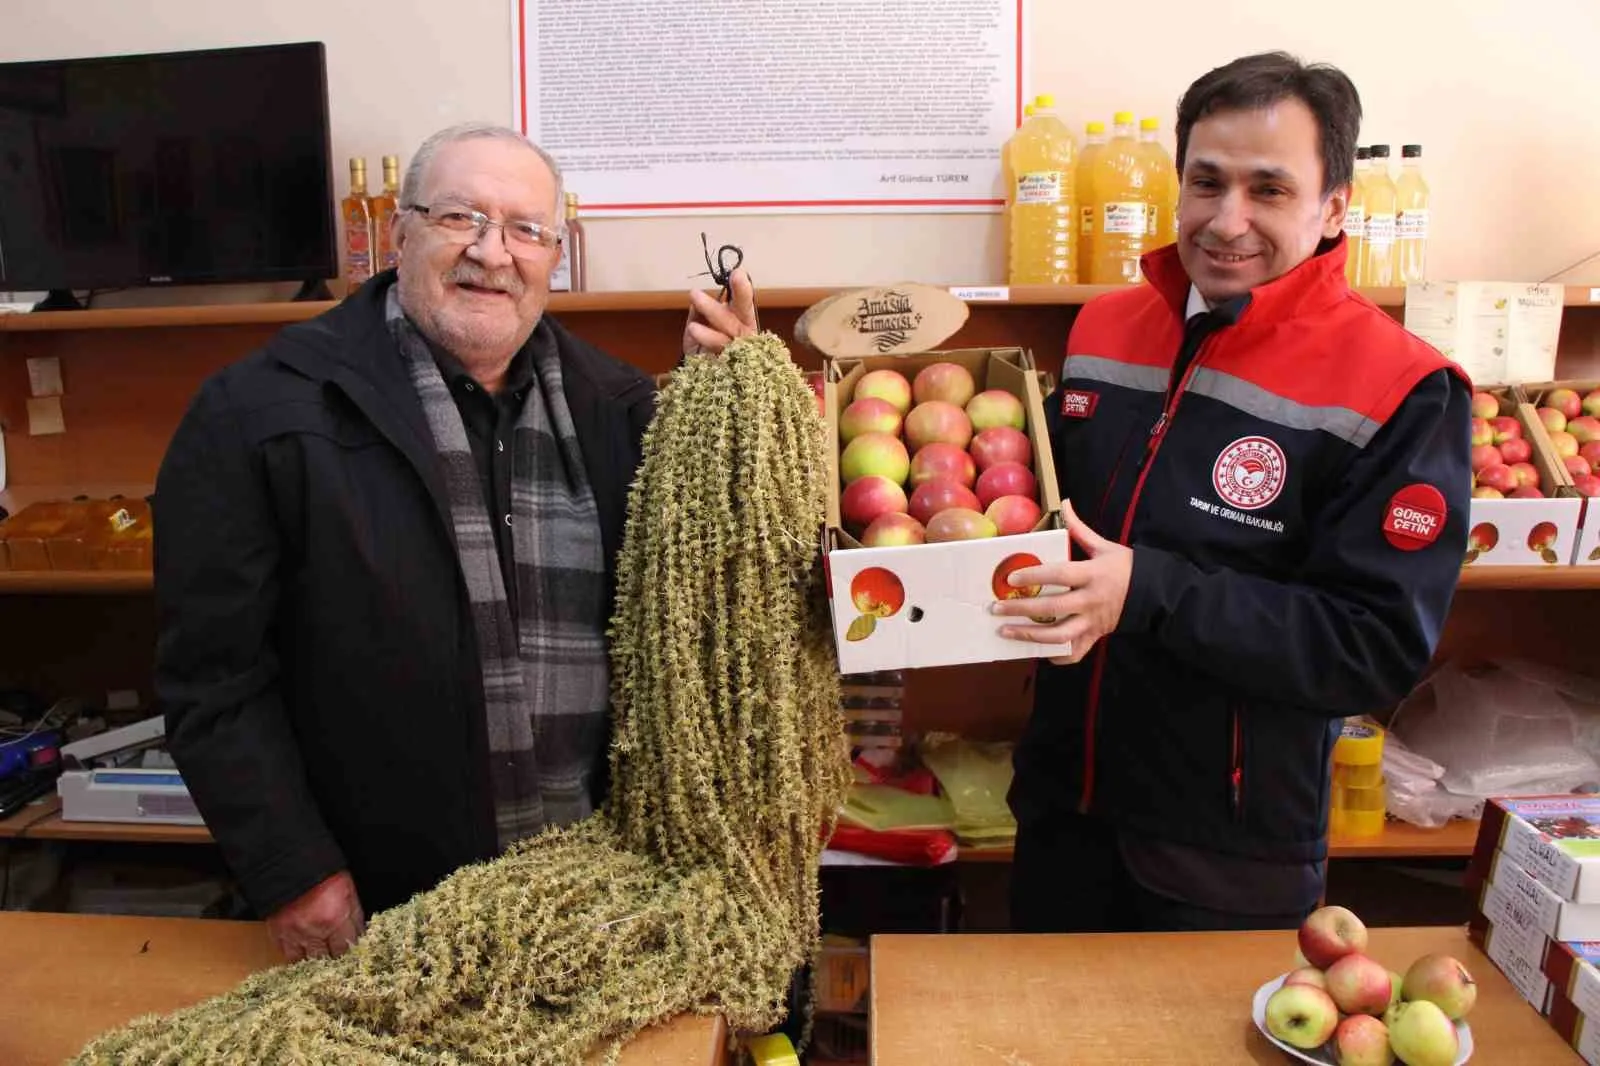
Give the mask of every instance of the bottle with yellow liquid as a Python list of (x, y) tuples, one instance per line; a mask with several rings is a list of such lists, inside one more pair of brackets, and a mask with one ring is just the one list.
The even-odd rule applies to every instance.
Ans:
[(1078, 276), (1077, 251), (1078, 205), (1076, 190), (1077, 145), (1071, 131), (1055, 114), (1053, 96), (1041, 95), (1035, 99), (1034, 113), (1008, 143), (1014, 175), (1008, 187), (1009, 227), (1008, 283), (1012, 285), (1059, 285), (1076, 283)]
[(1402, 169), (1397, 183), (1396, 260), (1396, 284), (1405, 285), (1424, 281), (1426, 276), (1426, 254), (1429, 225), (1429, 188), (1422, 176), (1420, 164), (1421, 145), (1402, 146)]
[(383, 189), (371, 198), (370, 205), (374, 242), (377, 260), (376, 270), (387, 270), (398, 266), (398, 251), (393, 242), (392, 222), (398, 208), (399, 186), (398, 156), (386, 155), (382, 157), (383, 177)]
[(1369, 147), (1357, 147), (1356, 158), (1353, 170), (1350, 196), (1344, 226), (1347, 242), (1347, 259), (1345, 271), (1347, 282), (1353, 287), (1362, 285), (1362, 261), (1365, 239), (1365, 179), (1370, 153)]
[(1132, 112), (1117, 112), (1114, 117), (1113, 136), (1095, 165), (1093, 179), (1096, 202), (1096, 221), (1089, 281), (1094, 284), (1137, 283), (1141, 278), (1140, 257), (1154, 247), (1156, 234), (1150, 232), (1149, 225), (1158, 196), (1157, 175), (1137, 137)]
[[(1001, 152), (1003, 200), (1002, 209), (1002, 229), (1006, 263), (1009, 272), (1011, 234), (1010, 230), (1011, 192), (1015, 185), (1015, 167), (1012, 159), (1013, 145), (1016, 139), (1016, 130), (1002, 146)], [(1016, 128), (1019, 132), (1035, 112), (1035, 104), (1029, 103), (1023, 107), (1023, 122)]]
[(1090, 121), (1085, 126), (1086, 139), (1085, 146), (1079, 155), (1076, 172), (1076, 190), (1079, 202), (1080, 225), (1079, 230), (1078, 259), (1080, 279), (1087, 280), (1091, 260), (1096, 219), (1097, 201), (1093, 183), (1093, 171), (1108, 142), (1105, 124), (1099, 121)]
[(1157, 118), (1145, 118), (1140, 120), (1140, 143), (1154, 174), (1154, 189), (1157, 198), (1152, 202), (1152, 218), (1148, 229), (1154, 236), (1154, 247), (1162, 247), (1176, 240), (1178, 185), (1175, 164), (1160, 140), (1160, 124)]
[(344, 236), (343, 273), (351, 290), (370, 279), (373, 273), (373, 237), (371, 204), (367, 189), (366, 164), (363, 157), (354, 157), (349, 160), (350, 180), (350, 193), (341, 201), (340, 212), (345, 228)]
[(1372, 145), (1371, 150), (1371, 168), (1367, 179), (1365, 196), (1366, 228), (1363, 253), (1362, 284), (1371, 287), (1386, 287), (1396, 284), (1395, 255), (1397, 196), (1395, 185), (1389, 174), (1389, 145)]

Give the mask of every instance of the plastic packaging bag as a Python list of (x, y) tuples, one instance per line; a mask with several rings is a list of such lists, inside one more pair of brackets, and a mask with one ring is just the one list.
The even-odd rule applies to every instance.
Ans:
[(942, 733), (930, 733), (923, 737), (920, 746), (922, 760), (938, 779), (954, 813), (953, 827), (960, 842), (968, 846), (992, 846), (1011, 842), (1015, 838), (1016, 822), (1006, 800), (1013, 776), (1012, 757), (1013, 748), (1010, 744), (977, 742)]

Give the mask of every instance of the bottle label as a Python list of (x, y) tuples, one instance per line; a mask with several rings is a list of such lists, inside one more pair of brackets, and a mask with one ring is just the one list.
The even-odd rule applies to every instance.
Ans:
[(1402, 211), (1397, 215), (1396, 224), (1397, 237), (1401, 240), (1425, 240), (1428, 236), (1429, 212), (1424, 208)]
[(558, 291), (567, 292), (572, 290), (571, 277), (571, 261), (567, 243), (563, 242), (560, 247), (558, 262), (552, 272), (550, 284), (550, 291), (554, 292)]
[(1081, 223), (1080, 228), (1080, 234), (1084, 237), (1092, 237), (1094, 229), (1094, 205), (1086, 204), (1080, 208)]
[(1018, 175), (1015, 204), (1055, 204), (1061, 202), (1061, 171), (1038, 171)]
[(346, 277), (355, 282), (364, 282), (372, 276), (372, 265), (371, 244), (367, 218), (357, 215), (346, 218), (345, 234)]
[(1390, 212), (1368, 215), (1364, 237), (1368, 246), (1378, 249), (1385, 249), (1394, 243), (1396, 233), (1396, 216)]
[(1143, 236), (1148, 232), (1147, 227), (1151, 220), (1151, 215), (1147, 204), (1140, 202), (1122, 202), (1103, 204), (1102, 234), (1111, 235), (1122, 235)]
[(1362, 239), (1365, 235), (1366, 223), (1364, 206), (1360, 205), (1351, 205), (1347, 211), (1344, 226), (1344, 230), (1350, 240)]

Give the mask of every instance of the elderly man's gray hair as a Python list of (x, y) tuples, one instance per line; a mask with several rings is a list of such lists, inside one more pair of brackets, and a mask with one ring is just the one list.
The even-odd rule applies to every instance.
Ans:
[(564, 217), (564, 185), (562, 171), (553, 156), (519, 132), (508, 127), (483, 122), (467, 122), (448, 127), (429, 136), (418, 148), (408, 164), (401, 188), (399, 206), (403, 208), (416, 205), (425, 173), (434, 156), (442, 147), (455, 142), (477, 139), (491, 139), (509, 141), (529, 148), (543, 160), (554, 176), (556, 193), (552, 222), (559, 226)]

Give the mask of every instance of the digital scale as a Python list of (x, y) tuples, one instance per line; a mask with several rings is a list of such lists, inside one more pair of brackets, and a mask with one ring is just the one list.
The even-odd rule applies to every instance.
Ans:
[(64, 768), (55, 785), (61, 801), (61, 818), (65, 821), (118, 822), (196, 825), (205, 824), (179, 772), (172, 767), (170, 757), (155, 749), (164, 738), (163, 718), (156, 716), (130, 726), (77, 741), (60, 749)]

